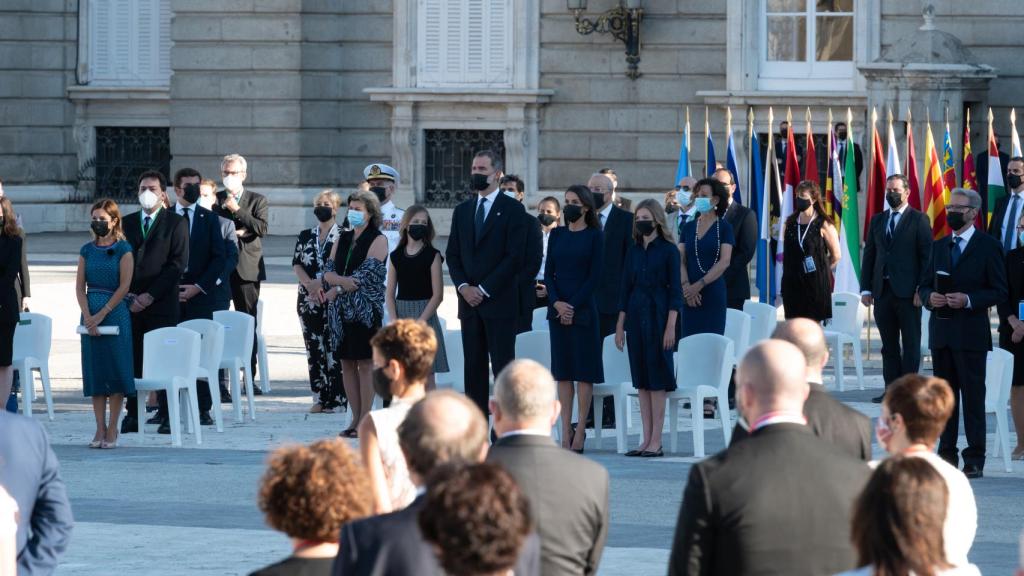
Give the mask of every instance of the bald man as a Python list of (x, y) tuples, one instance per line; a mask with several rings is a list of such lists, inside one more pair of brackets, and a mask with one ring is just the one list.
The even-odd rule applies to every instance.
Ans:
[(748, 265), (755, 255), (758, 236), (757, 220), (753, 211), (736, 200), (737, 196), (736, 185), (732, 173), (727, 169), (715, 170), (713, 177), (726, 185), (729, 192), (729, 204), (724, 217), (733, 229), (735, 242), (728, 267), (723, 275), (726, 285), (728, 308), (743, 310), (743, 304), (751, 295)]
[(669, 565), (669, 575), (769, 575), (806, 576), (832, 574), (855, 568), (858, 560), (850, 542), (850, 519), (852, 506), (871, 473), (867, 464), (838, 452), (832, 445), (813, 435), (805, 423), (802, 410), (809, 393), (804, 356), (798, 348), (789, 342), (771, 339), (753, 346), (741, 361), (737, 371), (737, 407), (751, 425), (751, 436), (691, 468), (681, 507)]
[(554, 380), (547, 368), (534, 361), (524, 359), (513, 361), (499, 374), (495, 384), (495, 396), (490, 405), (498, 440), (490, 449), (487, 460), (501, 464), (512, 476), (529, 499), (536, 530), (542, 542), (541, 561), (544, 576), (575, 576), (596, 574), (609, 528), (609, 475), (599, 463), (558, 447), (549, 435), (561, 411)]
[[(871, 459), (872, 441), (872, 425), (868, 417), (837, 400), (824, 388), (822, 372), (829, 359), (827, 344), (820, 324), (805, 318), (790, 319), (779, 325), (773, 333), (772, 338), (790, 342), (800, 350), (806, 362), (806, 380), (809, 386), (809, 395), (803, 407), (803, 414), (812, 433), (840, 449), (843, 453), (866, 462)], [(731, 436), (733, 444), (749, 436), (746, 422), (739, 421)]]

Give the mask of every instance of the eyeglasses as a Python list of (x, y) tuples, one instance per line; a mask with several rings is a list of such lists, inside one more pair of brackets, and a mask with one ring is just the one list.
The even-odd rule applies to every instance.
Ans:
[(222, 175), (225, 176), (235, 175), (239, 175), (244, 173), (244, 171), (238, 170), (232, 171), (226, 170), (222, 170)]
[(953, 212), (964, 213), (973, 209), (969, 206), (959, 205), (946, 205), (946, 212)]

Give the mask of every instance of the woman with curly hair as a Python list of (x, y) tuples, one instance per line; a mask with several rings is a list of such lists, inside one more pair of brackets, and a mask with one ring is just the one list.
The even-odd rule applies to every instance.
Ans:
[(292, 540), (293, 554), (284, 560), (253, 572), (250, 576), (329, 576), (339, 548), (340, 527), (346, 523), (370, 515), (371, 494), (367, 476), (356, 455), (341, 439), (318, 440), (308, 446), (289, 446), (278, 449), (271, 455), (259, 488), (258, 504), (271, 527), (286, 534)]

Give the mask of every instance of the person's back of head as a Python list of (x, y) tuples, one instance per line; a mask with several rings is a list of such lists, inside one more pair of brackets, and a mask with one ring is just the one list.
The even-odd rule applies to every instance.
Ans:
[(759, 343), (750, 348), (739, 364), (736, 375), (737, 389), (737, 404), (747, 421), (752, 424), (763, 415), (772, 412), (783, 412), (800, 416), (809, 391), (806, 379), (805, 359), (799, 349), (791, 343), (782, 340), (770, 339)]
[(450, 463), (468, 464), (481, 461), (486, 456), (487, 442), (487, 426), (485, 418), (478, 407), (463, 395), (447, 390), (430, 392), (421, 400), (412, 406), (398, 429), (399, 444), (406, 459), (407, 466), (414, 483), (420, 485), (439, 464)]
[(818, 376), (828, 361), (828, 349), (823, 330), (818, 323), (806, 318), (794, 318), (779, 324), (773, 332), (771, 338), (786, 341), (796, 346), (804, 356), (810, 376)]
[(392, 381), (401, 381), (407, 385), (424, 384), (432, 369), (438, 345), (434, 331), (424, 322), (411, 319), (398, 319), (379, 329), (369, 342), (382, 361), (379, 369), (386, 372), (386, 377)]
[(549, 431), (559, 414), (560, 406), (556, 396), (555, 382), (551, 373), (541, 364), (529, 359), (519, 359), (508, 364), (498, 375), (495, 383), (494, 398), (491, 402), (491, 410), (494, 416), (494, 427), (497, 434), (502, 435), (511, 431), (527, 429), (542, 431)]
[(916, 576), (934, 576), (937, 570), (951, 568), (945, 557), (943, 529), (948, 499), (947, 485), (938, 471), (927, 460), (907, 456), (895, 456), (883, 461), (874, 472), (854, 506), (851, 535), (860, 566), (871, 566), (875, 576), (904, 576), (912, 573)]
[[(891, 431), (894, 436), (901, 436), (898, 443), (923, 444), (933, 448), (944, 429), (947, 421), (953, 413), (955, 402), (953, 393), (949, 385), (944, 379), (916, 374), (907, 374), (894, 381), (887, 389), (883, 401), (883, 407), (888, 413), (888, 421), (879, 427)], [(907, 446), (897, 446), (897, 450)], [(889, 439), (882, 439), (884, 444)]]
[(515, 566), (518, 556), (532, 525), (528, 502), (510, 475), (496, 464), (481, 463), (467, 466), (450, 464), (440, 467), (431, 475), (424, 505), (418, 516), (419, 525), (425, 540), (431, 543), (446, 574), (453, 576), (476, 576), (505, 575)]

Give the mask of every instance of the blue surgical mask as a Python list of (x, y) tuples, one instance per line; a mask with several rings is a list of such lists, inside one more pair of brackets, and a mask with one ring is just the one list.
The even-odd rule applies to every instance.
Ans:
[(698, 197), (695, 201), (695, 205), (696, 211), (702, 214), (708, 212), (712, 210), (711, 202), (710, 198), (706, 197)]
[(361, 211), (355, 210), (350, 209), (347, 214), (347, 218), (349, 223), (352, 227), (358, 227), (362, 226), (365, 222), (365, 213)]
[(692, 197), (692, 192), (687, 189), (681, 189), (676, 192), (676, 199), (680, 206), (683, 207), (687, 206), (690, 202)]
[(1022, 231), (1018, 233), (1019, 246), (1024, 246), (1024, 231)]

